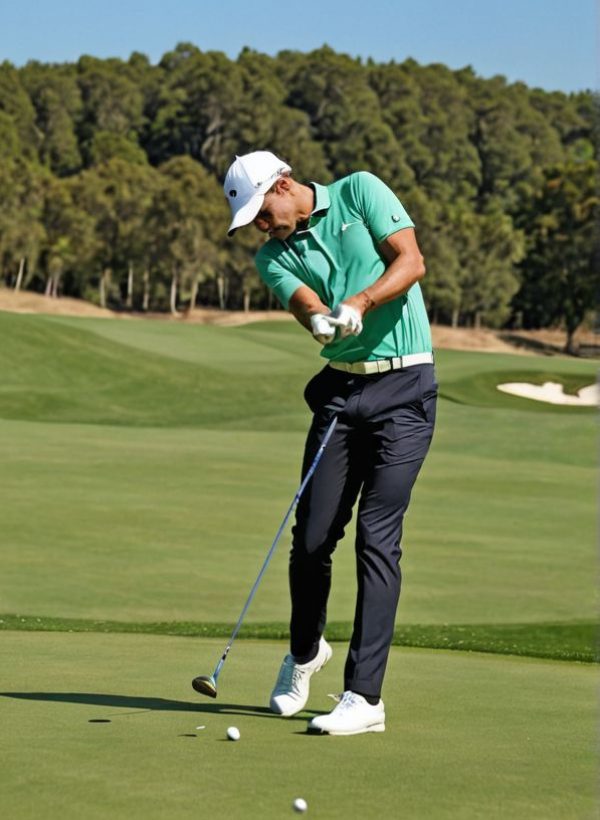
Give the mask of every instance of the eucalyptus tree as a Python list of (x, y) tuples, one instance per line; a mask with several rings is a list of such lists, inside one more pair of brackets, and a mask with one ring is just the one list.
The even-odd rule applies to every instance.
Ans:
[(39, 147), (40, 160), (59, 176), (65, 176), (76, 172), (83, 166), (77, 138), (77, 130), (82, 114), (82, 102), (80, 89), (77, 83), (77, 73), (74, 65), (47, 65), (31, 60), (20, 72), (20, 78), (29, 95), (35, 109), (36, 117), (36, 125), (41, 135), (41, 143)]
[(460, 197), (471, 199), (477, 191), (481, 180), (481, 165), (477, 151), (471, 140), (475, 125), (475, 118), (466, 88), (459, 80), (459, 72), (454, 72), (442, 65), (420, 66), (412, 59), (401, 63), (373, 64), (369, 65), (369, 81), (379, 98), (383, 117), (392, 129), (408, 163), (414, 174), (415, 184), (426, 191), (428, 196), (447, 201)]
[(235, 119), (235, 137), (238, 141), (227, 162), (232, 162), (234, 154), (240, 154), (259, 149), (271, 150), (290, 164), (296, 177), (303, 180), (313, 180), (325, 183), (331, 181), (332, 176), (327, 164), (323, 143), (314, 139), (314, 134), (308, 113), (285, 103), (290, 92), (284, 76), (286, 60), (285, 52), (273, 58), (245, 48), (238, 57), (237, 63), (241, 73), (243, 88), (242, 100)]
[(99, 298), (101, 306), (106, 307), (109, 298), (118, 305), (124, 303), (131, 308), (133, 301), (133, 273), (135, 265), (144, 269), (148, 239), (145, 229), (146, 218), (157, 184), (157, 172), (146, 164), (129, 162), (114, 157), (107, 162), (89, 169), (73, 181), (73, 193), (76, 203), (94, 220), (96, 240), (95, 265), (98, 274)]
[(18, 156), (0, 159), (0, 270), (6, 282), (12, 284), (17, 291), (32, 279), (35, 273), (44, 235), (43, 227), (40, 220), (43, 198), (42, 194), (44, 170), (35, 163)]
[(498, 76), (486, 81), (466, 76), (460, 77), (469, 91), (471, 103), (475, 112), (476, 124), (472, 139), (481, 160), (481, 181), (477, 195), (479, 211), (483, 209), (491, 198), (497, 198), (504, 209), (513, 212), (517, 210), (522, 197), (527, 197), (541, 180), (544, 168), (562, 160), (563, 150), (559, 133), (542, 113), (531, 104), (529, 90), (523, 83), (507, 84), (504, 77)]
[(45, 294), (56, 297), (63, 289), (68, 295), (84, 298), (90, 297), (90, 288), (86, 273), (90, 268), (98, 251), (98, 239), (95, 232), (95, 223), (93, 217), (83, 209), (77, 206), (73, 196), (74, 179), (58, 178), (48, 174), (44, 180), (43, 201), (41, 220), (44, 230), (44, 237), (40, 258), (40, 263), (46, 278), (45, 285)]
[(227, 229), (228, 210), (222, 190), (217, 181), (201, 164), (186, 156), (172, 158), (160, 166), (159, 172), (161, 179), (160, 186), (155, 192), (147, 214), (146, 227), (151, 247), (153, 273), (162, 281), (162, 293), (168, 296), (169, 309), (173, 313), (177, 312), (179, 305), (180, 288), (182, 288), (190, 309), (194, 308), (199, 285), (215, 277), (220, 263), (221, 249)]
[(199, 161), (214, 174), (223, 174), (235, 148), (236, 130), (234, 124), (236, 112), (240, 106), (243, 90), (240, 72), (236, 64), (220, 52), (204, 52), (189, 43), (181, 43), (172, 51), (164, 55), (159, 64), (163, 79), (155, 105), (154, 118), (148, 132), (147, 151), (152, 162), (159, 163), (173, 156), (186, 154)]
[(528, 210), (522, 213), (520, 222), (528, 237), (527, 252), (521, 266), (523, 285), (514, 301), (514, 310), (522, 315), (522, 320), (526, 327), (543, 327), (562, 324), (566, 330), (565, 352), (575, 352), (574, 335), (586, 316), (597, 308), (600, 291), (600, 238), (599, 234), (600, 202), (597, 184), (598, 164), (594, 159), (582, 162), (566, 162), (546, 171), (543, 183), (531, 198)]
[(360, 61), (337, 53), (325, 46), (306, 55), (293, 52), (285, 52), (280, 55), (286, 64), (284, 78), (289, 90), (286, 104), (309, 114), (315, 140), (322, 143), (330, 172), (335, 179), (357, 170), (368, 170), (378, 175), (396, 189), (406, 188), (413, 182), (413, 174), (391, 128), (384, 120), (378, 96), (369, 85), (367, 71)]
[(81, 92), (82, 110), (78, 131), (80, 150), (87, 166), (96, 159), (93, 154), (94, 135), (98, 132), (106, 132), (120, 136), (136, 144), (144, 128), (144, 95), (137, 82), (136, 68), (118, 59), (102, 60), (84, 55), (77, 63), (77, 82)]
[[(227, 251), (218, 275), (219, 295), (219, 306), (223, 309), (228, 306), (234, 308), (241, 308), (247, 312), (252, 306), (253, 301), (255, 308), (263, 307), (272, 308), (273, 302), (271, 291), (265, 286), (258, 274), (253, 258), (266, 237), (257, 230), (238, 230), (227, 243)], [(228, 290), (231, 294), (231, 304), (227, 305)]]
[(0, 112), (4, 112), (13, 122), (18, 136), (21, 156), (29, 160), (37, 160), (42, 136), (36, 125), (36, 116), (34, 107), (29, 96), (20, 79), (19, 72), (11, 63), (5, 61), (0, 64)]
[(479, 327), (483, 324), (494, 327), (501, 327), (510, 315), (512, 298), (519, 289), (520, 279), (517, 264), (524, 256), (524, 234), (515, 228), (511, 217), (496, 206), (482, 213), (465, 212), (459, 215), (456, 224), (456, 237), (459, 249), (461, 298), (460, 311), (467, 324)]

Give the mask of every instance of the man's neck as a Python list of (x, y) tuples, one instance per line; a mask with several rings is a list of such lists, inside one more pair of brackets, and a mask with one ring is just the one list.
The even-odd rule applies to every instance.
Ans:
[(298, 183), (299, 195), (298, 201), (299, 207), (296, 228), (297, 231), (305, 230), (308, 228), (310, 217), (314, 210), (315, 204), (315, 193), (312, 186)]

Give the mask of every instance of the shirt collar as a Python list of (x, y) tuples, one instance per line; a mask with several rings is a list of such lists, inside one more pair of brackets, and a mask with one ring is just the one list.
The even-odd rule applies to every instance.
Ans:
[(317, 215), (323, 213), (329, 209), (330, 205), (330, 197), (329, 192), (326, 186), (311, 182), (310, 185), (314, 191), (315, 199), (314, 207), (311, 215)]
[(291, 236), (300, 236), (309, 232), (316, 224), (314, 217), (325, 216), (331, 203), (326, 185), (321, 185), (317, 182), (309, 182), (308, 184), (312, 189), (315, 196), (315, 203), (314, 207), (310, 213), (306, 227), (295, 231)]
[(313, 191), (314, 195), (314, 206), (309, 217), (308, 224), (304, 228), (296, 230), (292, 236), (301, 236), (309, 232), (316, 223), (314, 217), (320, 217), (325, 215), (330, 206), (330, 196), (327, 187), (313, 182), (307, 183)]

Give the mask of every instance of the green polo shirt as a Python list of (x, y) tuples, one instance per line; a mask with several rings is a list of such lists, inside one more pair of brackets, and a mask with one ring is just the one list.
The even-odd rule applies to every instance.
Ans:
[[(367, 172), (358, 172), (341, 179), (328, 186), (314, 184), (315, 206), (305, 230), (297, 230), (285, 241), (274, 238), (266, 242), (257, 253), (255, 260), (260, 276), (287, 310), (292, 293), (305, 284), (317, 293), (323, 303), (333, 310), (345, 299), (374, 283), (385, 271), (387, 264), (378, 249), (381, 242), (397, 231), (414, 225), (396, 196), (381, 180)], [(350, 362), (388, 358), (432, 350), (431, 333), (420, 287), (417, 282), (403, 295), (366, 313), (363, 329), (359, 335), (336, 340), (322, 348), (321, 356), (331, 360)]]

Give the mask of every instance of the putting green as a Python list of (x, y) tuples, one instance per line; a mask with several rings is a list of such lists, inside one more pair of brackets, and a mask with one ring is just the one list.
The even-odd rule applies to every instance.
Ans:
[[(392, 649), (385, 693), (387, 720), (386, 734), (340, 738), (318, 737), (305, 734), (306, 719), (333, 706), (326, 693), (339, 691), (346, 645), (334, 644), (334, 660), (314, 680), (309, 710), (292, 719), (276, 718), (264, 706), (285, 647), (278, 643), (243, 641), (235, 645), (223, 670), (216, 702), (198, 697), (189, 686), (192, 676), (210, 673), (223, 647), (222, 641), (149, 636), (7, 633), (1, 635), (2, 651), (0, 710), (3, 730), (2, 811), (11, 820), (67, 818), (196, 818), (200, 816), (270, 819), (291, 816), (294, 797), (307, 799), (310, 817), (321, 818), (494, 818), (564, 820), (593, 816), (595, 801), (595, 668), (585, 665), (439, 651)], [(242, 739), (236, 744), (224, 738), (228, 725), (238, 726)]]

